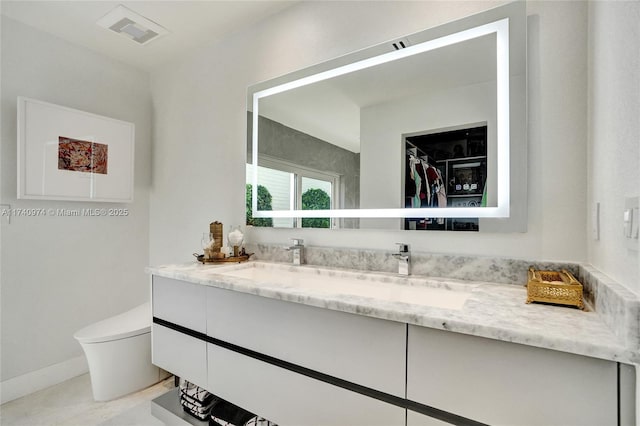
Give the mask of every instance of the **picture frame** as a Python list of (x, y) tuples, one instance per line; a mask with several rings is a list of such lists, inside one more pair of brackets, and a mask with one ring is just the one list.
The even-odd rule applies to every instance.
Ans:
[(135, 124), (26, 97), (17, 97), (17, 199), (28, 199), (127, 203), (133, 201), (134, 173)]

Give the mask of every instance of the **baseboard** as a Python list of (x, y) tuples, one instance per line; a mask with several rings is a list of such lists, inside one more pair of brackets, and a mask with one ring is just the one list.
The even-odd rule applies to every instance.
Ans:
[(57, 364), (0, 382), (0, 403), (2, 404), (27, 395), (32, 393), (60, 383), (72, 378), (88, 372), (88, 365), (85, 356), (83, 355)]

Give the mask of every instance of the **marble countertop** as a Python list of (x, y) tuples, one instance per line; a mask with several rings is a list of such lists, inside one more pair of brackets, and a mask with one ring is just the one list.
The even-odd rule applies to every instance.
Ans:
[[(276, 299), (427, 327), (626, 363), (640, 363), (640, 355), (637, 350), (627, 347), (606, 324), (598, 313), (589, 308), (585, 311), (572, 308), (539, 304), (526, 304), (526, 287), (495, 283), (419, 277), (401, 277), (395, 274), (366, 272), (309, 266), (292, 266), (288, 264), (252, 261), (243, 264), (221, 265), (204, 265), (196, 262), (147, 268), (147, 272), (154, 275)], [(370, 287), (372, 292), (362, 291)]]

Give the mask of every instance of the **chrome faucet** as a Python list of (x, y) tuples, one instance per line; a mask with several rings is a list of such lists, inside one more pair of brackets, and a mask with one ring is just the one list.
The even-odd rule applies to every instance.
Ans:
[(398, 259), (398, 274), (408, 276), (410, 272), (410, 252), (409, 245), (404, 243), (396, 243), (398, 246), (398, 253), (395, 253), (392, 255)]
[(293, 245), (285, 249), (292, 252), (292, 260), (294, 265), (300, 265), (304, 263), (304, 239), (292, 239)]

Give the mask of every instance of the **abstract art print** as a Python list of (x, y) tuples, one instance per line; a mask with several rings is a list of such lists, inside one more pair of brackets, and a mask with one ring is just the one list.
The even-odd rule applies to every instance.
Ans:
[(107, 202), (132, 202), (134, 190), (135, 127), (133, 123), (24, 97), (17, 97), (18, 143), (17, 194), (19, 199), (57, 200)]
[(58, 146), (58, 169), (72, 171), (94, 173), (107, 174), (108, 164), (108, 145), (106, 144), (92, 142), (69, 138), (60, 136)]

